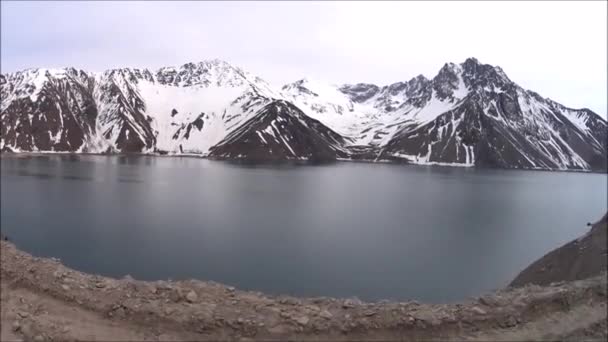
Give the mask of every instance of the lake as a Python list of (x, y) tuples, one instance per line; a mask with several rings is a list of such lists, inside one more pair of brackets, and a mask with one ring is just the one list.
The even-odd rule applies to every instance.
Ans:
[(249, 166), (195, 158), (131, 156), (104, 156), (47, 155), (28, 158), (1, 157), (1, 230), (20, 248), (35, 255), (60, 258), (64, 264), (77, 270), (117, 277), (128, 275), (141, 280), (190, 279), (212, 280), (247, 290), (302, 296), (357, 297), (364, 300), (394, 299), (433, 302), (456, 302), (505, 286), (517, 273), (540, 256), (587, 231), (586, 222), (598, 220), (607, 211), (607, 175), (599, 174), (416, 166), (346, 162), (313, 166)]

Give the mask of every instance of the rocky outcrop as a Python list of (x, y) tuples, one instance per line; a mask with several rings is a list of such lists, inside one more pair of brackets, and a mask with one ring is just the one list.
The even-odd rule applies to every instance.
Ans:
[(608, 270), (608, 243), (607, 239), (608, 225), (608, 212), (604, 217), (595, 223), (587, 234), (560, 247), (550, 252), (532, 264), (524, 270), (511, 282), (510, 286), (523, 286), (528, 284), (547, 285), (556, 282), (570, 281), (584, 279), (597, 275)]

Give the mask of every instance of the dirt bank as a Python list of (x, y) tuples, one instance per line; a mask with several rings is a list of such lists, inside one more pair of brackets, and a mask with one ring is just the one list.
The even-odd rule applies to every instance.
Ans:
[(19, 250), (11, 243), (4, 241), (0, 243), (1, 263), (1, 336), (3, 341), (23, 339), (40, 341), (51, 340), (273, 340), (443, 340), (450, 339), (461, 340), (569, 338), (591, 337), (601, 339), (606, 336), (606, 274), (580, 281), (556, 284), (544, 287), (534, 285), (500, 291), (462, 304), (432, 305), (413, 302), (392, 302), (364, 303), (354, 299), (312, 298), (296, 298), (284, 296), (269, 296), (256, 292), (246, 292), (212, 282), (192, 281), (171, 282), (167, 281), (145, 282), (127, 278), (120, 280), (85, 274), (65, 267), (58, 260), (37, 258)]
[(548, 285), (553, 282), (560, 281), (568, 281), (584, 279), (598, 274), (603, 271), (607, 270), (608, 264), (608, 246), (607, 242), (608, 222), (608, 213), (601, 219), (594, 223), (588, 233), (550, 252), (532, 264), (520, 273), (513, 281), (510, 286), (520, 286), (528, 284)]

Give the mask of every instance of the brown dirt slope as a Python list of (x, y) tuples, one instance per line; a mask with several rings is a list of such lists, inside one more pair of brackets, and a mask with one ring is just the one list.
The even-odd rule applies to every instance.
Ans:
[(20, 340), (36, 341), (91, 340), (115, 341), (120, 340), (182, 341), (217, 340), (251, 341), (256, 340), (294, 341), (377, 340), (403, 341), (428, 340), (533, 340), (562, 338), (606, 340), (606, 274), (580, 281), (560, 283), (545, 287), (531, 285), (520, 288), (502, 290), (458, 304), (421, 304), (414, 301), (365, 303), (355, 299), (315, 298), (297, 298), (242, 291), (212, 282), (192, 281), (139, 281), (131, 278), (115, 279), (82, 273), (65, 267), (57, 260), (34, 257), (18, 249), (10, 242), (0, 241), (1, 266), (0, 271), (1, 299), (0, 336), (3, 341)]
[(603, 271), (606, 271), (608, 266), (608, 247), (607, 243), (608, 221), (608, 212), (604, 217), (594, 224), (588, 233), (581, 237), (568, 243), (561, 247), (550, 252), (532, 264), (521, 272), (512, 282), (509, 286), (522, 286), (528, 284), (547, 285), (553, 282), (579, 280), (598, 275)]

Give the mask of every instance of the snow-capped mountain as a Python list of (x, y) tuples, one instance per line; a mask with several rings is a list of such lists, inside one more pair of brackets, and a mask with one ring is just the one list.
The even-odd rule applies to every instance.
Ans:
[(232, 130), (277, 96), (266, 82), (222, 61), (213, 60), (194, 64), (186, 64), (178, 68), (162, 68), (156, 71), (133, 69), (108, 70), (102, 73), (88, 73), (71, 69), (50, 70), (42, 69), (28, 70), (0, 77), (2, 89), (2, 138), (0, 144), (15, 151), (144, 152), (206, 153), (210, 147), (218, 143)]
[(421, 164), (439, 164), (459, 166), (481, 166), (513, 168), (606, 170), (607, 132), (606, 120), (587, 109), (571, 109), (522, 88), (510, 80), (501, 68), (481, 63), (472, 57), (460, 64), (447, 63), (432, 80), (420, 75), (410, 80), (381, 87), (370, 84), (328, 86), (305, 80), (301, 80), (283, 87), (287, 97), (311, 116), (347, 138), (347, 148), (350, 147), (353, 157), (357, 156), (357, 151), (364, 151), (363, 159), (390, 160)]
[(23, 151), (120, 152), (190, 154), (226, 159), (271, 160), (321, 160), (344, 159), (389, 160), (413, 163), (526, 168), (606, 170), (607, 121), (588, 109), (571, 109), (522, 88), (510, 80), (501, 69), (470, 58), (460, 64), (447, 63), (432, 80), (420, 75), (410, 80), (381, 87), (373, 84), (331, 85), (304, 79), (275, 89), (262, 79), (220, 60), (213, 60), (154, 70), (125, 68), (96, 73), (73, 69), (30, 69), (0, 76), (1, 113), (0, 148), (4, 151)]
[(316, 120), (309, 117), (291, 103), (283, 100), (276, 100), (266, 105), (253, 117), (231, 133), (217, 145), (211, 148), (210, 157), (225, 159), (272, 160), (296, 159), (316, 161), (324, 161), (333, 160), (337, 157), (347, 158), (348, 154), (343, 148), (345, 142), (343, 137), (325, 126)]

